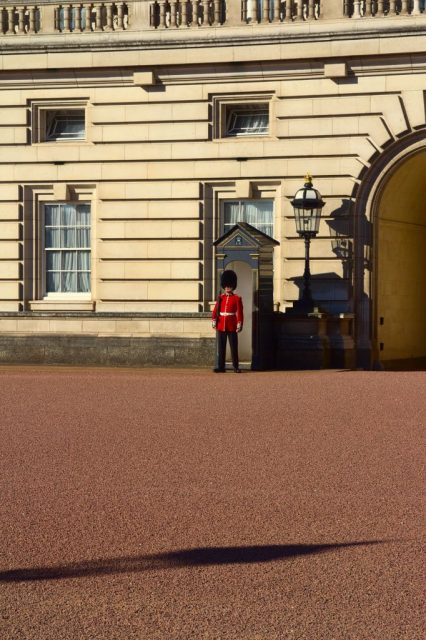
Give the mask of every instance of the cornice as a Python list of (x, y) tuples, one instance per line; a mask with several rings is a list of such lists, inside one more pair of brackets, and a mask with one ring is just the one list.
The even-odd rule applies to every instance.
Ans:
[[(313, 44), (324, 42), (354, 42), (359, 48), (359, 42), (365, 40), (412, 38), (426, 35), (426, 16), (418, 17), (375, 18), (358, 20), (317, 21), (280, 25), (247, 25), (236, 27), (214, 27), (190, 31), (176, 30), (146, 30), (109, 33), (57, 34), (48, 35), (0, 36), (0, 55), (55, 53), (134, 51), (156, 51), (173, 50), (177, 52), (184, 50), (206, 48), (217, 49), (229, 47), (252, 47), (256, 46)], [(369, 50), (364, 53), (360, 50), (357, 55), (369, 55)]]

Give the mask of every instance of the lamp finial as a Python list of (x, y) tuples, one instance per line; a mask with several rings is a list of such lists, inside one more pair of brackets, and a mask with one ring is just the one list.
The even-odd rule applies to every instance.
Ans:
[(311, 176), (310, 172), (307, 172), (304, 178), (306, 184), (312, 185), (312, 174)]

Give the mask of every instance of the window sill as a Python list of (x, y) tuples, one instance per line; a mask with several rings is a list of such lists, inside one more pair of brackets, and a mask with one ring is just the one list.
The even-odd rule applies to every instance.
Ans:
[(95, 302), (91, 300), (67, 300), (54, 299), (50, 300), (37, 300), (29, 302), (29, 307), (31, 311), (94, 311), (95, 307)]
[(235, 136), (230, 136), (224, 135), (220, 137), (215, 137), (211, 140), (214, 142), (247, 142), (247, 140), (253, 141), (258, 140), (277, 140), (277, 138), (269, 133), (264, 133), (260, 134), (247, 134)]
[(33, 147), (42, 146), (54, 146), (63, 145), (65, 146), (74, 144), (77, 145), (93, 145), (92, 141), (85, 139), (63, 139), (61, 140), (35, 140), (31, 143)]

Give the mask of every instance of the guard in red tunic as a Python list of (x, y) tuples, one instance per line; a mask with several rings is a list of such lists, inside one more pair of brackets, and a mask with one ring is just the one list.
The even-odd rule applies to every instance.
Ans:
[(238, 333), (243, 329), (243, 306), (241, 297), (233, 293), (237, 286), (237, 276), (235, 272), (231, 270), (226, 270), (222, 273), (221, 280), (221, 286), (226, 293), (220, 294), (217, 301), (212, 314), (212, 325), (217, 331), (217, 363), (214, 371), (218, 373), (225, 372), (225, 359), (227, 338), (229, 341), (234, 372), (240, 373), (238, 351)]

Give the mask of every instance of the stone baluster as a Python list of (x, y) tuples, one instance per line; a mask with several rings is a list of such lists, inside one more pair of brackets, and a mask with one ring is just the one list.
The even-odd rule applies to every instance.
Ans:
[(90, 9), (91, 11), (90, 5), (86, 4), (82, 4), (81, 13), (81, 26), (82, 32), (89, 32), (90, 30)]
[(86, 4), (82, 5), (82, 13), (84, 9), (84, 22), (83, 19), (83, 15), (82, 18), (82, 28), (83, 32), (90, 32), (91, 30), (91, 5), (89, 4)]
[(115, 6), (116, 6), (116, 12), (114, 17), (113, 18), (112, 26), (113, 30), (122, 29), (123, 27), (123, 4), (122, 2), (118, 2)]
[(201, 15), (199, 19), (199, 26), (207, 26), (208, 24), (208, 14), (209, 4), (208, 0), (201, 0), (200, 7), (201, 5)]
[(77, 32), (81, 32), (81, 14), (82, 8), (80, 4), (78, 4), (73, 6), (74, 14), (74, 31)]
[(187, 0), (181, 0), (181, 10), (182, 14), (181, 23), (183, 26), (188, 26), (187, 21), (188, 20), (187, 15)]
[[(33, 6), (25, 6), (24, 9), (24, 32), (27, 33), (34, 32), (34, 30), (31, 31), (31, 13), (35, 11)], [(33, 23), (34, 25), (34, 21), (33, 19)]]
[(272, 4), (273, 9), (272, 18), (273, 22), (279, 22), (280, 20), (280, 0), (273, 0), (273, 6)]
[(408, 0), (402, 0), (401, 5), (401, 14), (404, 15), (408, 15), (409, 11), (408, 10)]
[(288, 23), (292, 21), (293, 7), (293, 0), (285, 0), (285, 14), (284, 23)]
[(262, 5), (262, 10), (261, 21), (264, 22), (269, 22), (269, 0), (263, 0)]
[(96, 31), (100, 30), (101, 23), (100, 4), (98, 3), (93, 3), (92, 5), (91, 26), (92, 31)]
[(187, 0), (180, 0), (180, 10), (181, 14), (180, 18), (180, 22), (183, 27), (189, 27), (188, 21), (191, 11), (188, 11), (188, 4)]
[(309, 0), (308, 5), (308, 13), (307, 15), (309, 19), (313, 19), (314, 17), (314, 0)]
[(411, 15), (419, 15), (420, 13), (420, 0), (413, 0), (413, 5), (411, 13)]
[(112, 31), (113, 19), (113, 11), (114, 7), (112, 2), (107, 4), (103, 5), (104, 17), (103, 31)]
[(161, 28), (164, 28), (166, 23), (166, 15), (165, 17), (166, 11), (166, 4), (165, 0), (160, 0), (159, 5), (160, 8), (159, 13), (159, 25), (157, 25)]
[(36, 7), (32, 6), (27, 9), (28, 15), (28, 21), (27, 26), (29, 34), (30, 33), (34, 33), (36, 32), (35, 25), (35, 21)]
[(294, 17), (294, 19), (298, 21), (302, 21), (303, 19), (303, 0), (297, 0), (296, 14)]
[(361, 9), (360, 4), (361, 4), (360, 0), (354, 0), (353, 5), (353, 11), (352, 18), (355, 19), (359, 19), (362, 17), (361, 14)]
[(377, 10), (376, 15), (382, 17), (383, 17), (384, 13), (384, 0), (377, 0)]
[(17, 32), (19, 33), (23, 33), (24, 31), (24, 6), (23, 8), (22, 6), (18, 8), (18, 21)]
[(396, 15), (396, 0), (390, 0), (389, 5), (389, 15), (393, 16)]
[(199, 8), (198, 10), (199, 5), (198, 0), (192, 0), (192, 26), (199, 25)]
[(70, 18), (69, 14), (70, 10), (70, 6), (68, 5), (62, 5), (63, 15), (63, 27), (62, 32), (66, 33), (70, 32)]
[(369, 17), (371, 17), (372, 13), (372, 1), (374, 0), (365, 0), (364, 12), (364, 16)]

